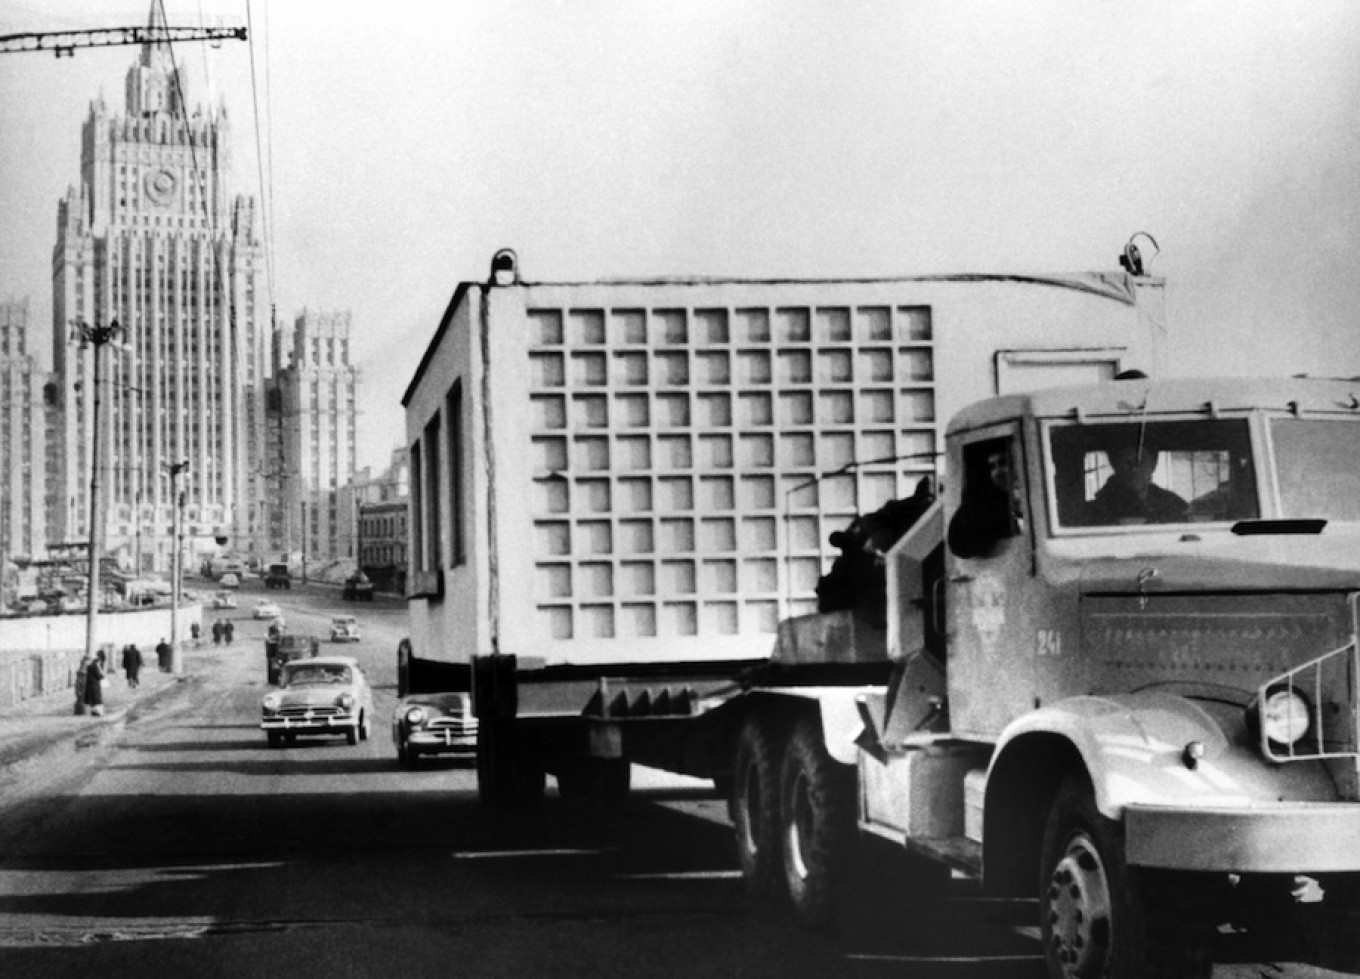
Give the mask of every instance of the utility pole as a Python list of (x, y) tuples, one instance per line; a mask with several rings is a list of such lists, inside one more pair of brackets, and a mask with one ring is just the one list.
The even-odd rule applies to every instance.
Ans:
[(165, 465), (171, 479), (172, 515), (172, 610), (170, 636), (171, 657), (170, 672), (175, 675), (181, 675), (183, 671), (182, 651), (180, 642), (178, 625), (181, 596), (182, 564), (182, 515), (185, 499), (185, 492), (179, 489), (179, 478), (188, 469), (189, 463), (185, 461)]
[(307, 583), (307, 505), (306, 501), (301, 501), (301, 583)]
[(103, 510), (100, 497), (101, 415), (102, 355), (104, 347), (123, 331), (115, 318), (105, 326), (92, 326), (83, 322), (73, 322), (75, 339), (79, 340), (82, 349), (88, 345), (93, 346), (93, 389), (92, 393), (89, 502), (89, 526), (87, 604), (86, 655), (92, 659), (96, 653), (96, 636), (100, 589), (100, 559), (103, 547)]

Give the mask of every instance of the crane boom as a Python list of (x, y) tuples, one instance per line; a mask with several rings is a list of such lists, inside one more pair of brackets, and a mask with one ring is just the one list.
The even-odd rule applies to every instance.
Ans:
[(33, 51), (52, 50), (56, 57), (73, 56), (76, 48), (142, 44), (163, 41), (219, 41), (227, 39), (247, 40), (246, 27), (194, 27), (136, 26), (73, 31), (26, 33), (0, 36), (0, 54)]

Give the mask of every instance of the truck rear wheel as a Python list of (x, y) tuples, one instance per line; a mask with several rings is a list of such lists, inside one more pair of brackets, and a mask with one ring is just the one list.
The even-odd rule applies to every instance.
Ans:
[(1049, 976), (1059, 979), (1090, 977), (1102, 979), (1208, 979), (1212, 972), (1211, 929), (1197, 914), (1185, 891), (1162, 885), (1169, 882), (1166, 874), (1141, 876), (1125, 864), (1121, 826), (1098, 812), (1089, 782), (1083, 777), (1071, 777), (1061, 787), (1049, 816), (1043, 838), (1039, 886), (1041, 926)]
[(780, 867), (778, 825), (778, 763), (774, 737), (766, 725), (757, 719), (750, 719), (744, 725), (738, 737), (733, 764), (730, 814), (734, 827), (740, 864), (746, 881), (753, 892), (763, 896), (772, 896), (778, 893)]
[(631, 764), (623, 759), (595, 758), (577, 758), (567, 763), (557, 773), (559, 792), (562, 798), (567, 801), (588, 803), (609, 810), (622, 808), (627, 802), (631, 784)]
[(780, 779), (780, 838), (782, 846), (782, 862), (787, 890), (796, 917), (804, 926), (825, 928), (834, 922), (839, 886), (854, 838), (854, 769), (833, 760), (824, 746), (820, 724), (813, 718), (798, 722), (784, 756)]

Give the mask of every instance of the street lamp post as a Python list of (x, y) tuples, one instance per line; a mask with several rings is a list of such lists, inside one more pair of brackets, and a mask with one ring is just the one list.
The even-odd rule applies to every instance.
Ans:
[(170, 672), (175, 675), (181, 675), (183, 671), (182, 649), (179, 639), (179, 613), (181, 598), (182, 560), (182, 514), (186, 495), (179, 488), (179, 478), (188, 468), (188, 460), (165, 465), (171, 479), (172, 517), (172, 610), (170, 630), (170, 643), (171, 653)]
[(100, 496), (101, 414), (102, 358), (103, 347), (123, 331), (116, 318), (103, 326), (92, 326), (83, 322), (74, 322), (74, 338), (78, 340), (82, 348), (88, 345), (93, 346), (93, 389), (92, 393), (89, 501), (87, 608), (87, 622), (85, 652), (90, 660), (96, 655), (97, 620), (100, 592), (100, 558), (103, 547), (103, 513)]

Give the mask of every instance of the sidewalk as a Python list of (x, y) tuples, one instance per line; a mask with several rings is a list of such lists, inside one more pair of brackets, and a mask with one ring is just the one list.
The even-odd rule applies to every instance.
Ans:
[(0, 708), (0, 776), (7, 774), (16, 766), (28, 763), (51, 753), (77, 752), (100, 745), (121, 731), (130, 713), (157, 698), (158, 693), (175, 688), (185, 677), (161, 672), (155, 665), (141, 669), (138, 688), (130, 690), (123, 672), (111, 672), (107, 675), (103, 716), (74, 714), (74, 689), (70, 687), (21, 701), (17, 704)]

